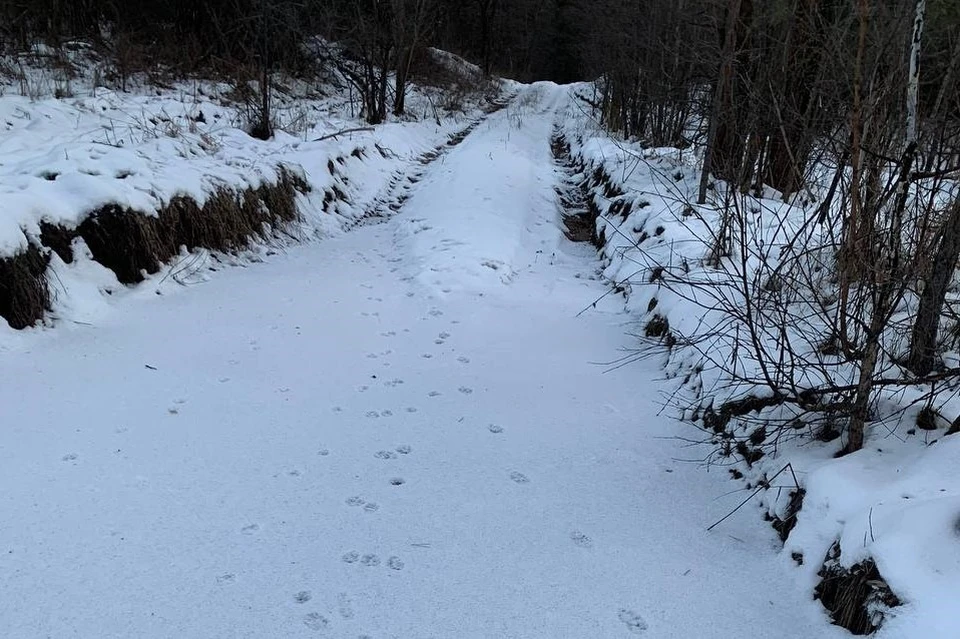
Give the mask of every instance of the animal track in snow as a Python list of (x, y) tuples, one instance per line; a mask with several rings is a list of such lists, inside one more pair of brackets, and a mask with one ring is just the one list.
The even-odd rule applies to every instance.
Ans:
[(229, 584), (234, 583), (236, 578), (234, 574), (230, 573), (225, 573), (216, 577), (217, 582), (223, 584)]
[(592, 539), (583, 533), (575, 530), (570, 533), (570, 537), (574, 544), (580, 547), (588, 548), (593, 546)]
[(404, 562), (400, 558), (396, 556), (391, 556), (387, 561), (387, 566), (391, 569), (397, 571), (402, 570), (405, 566)]
[(329, 449), (325, 448), (320, 448), (318, 451), (318, 455), (321, 456), (328, 456), (330, 453)]
[(503, 432), (503, 428), (500, 426), (496, 424), (489, 424), (488, 429), (491, 433), (495, 434), (499, 434)]
[(294, 602), (298, 604), (302, 604), (306, 603), (312, 599), (312, 594), (308, 591), (304, 590), (296, 593), (293, 597)]
[(322, 615), (315, 612), (306, 614), (302, 621), (310, 630), (319, 631), (326, 629), (330, 622)]
[(351, 496), (345, 500), (346, 505), (353, 507), (357, 507), (365, 505), (365, 500), (359, 496)]
[(408, 407), (406, 410), (406, 412), (410, 413), (414, 413), (418, 412), (418, 409), (414, 407)]
[(346, 593), (339, 593), (338, 598), (338, 610), (341, 617), (345, 619), (352, 619), (355, 615), (353, 608), (352, 603)]
[(393, 415), (392, 411), (390, 410), (385, 410), (381, 411), (381, 416), (385, 417), (389, 417)]
[(625, 609), (620, 609), (618, 613), (618, 617), (622, 623), (624, 623), (629, 631), (634, 634), (640, 634), (647, 630), (648, 626), (644, 619), (639, 615), (631, 610)]
[(424, 354), (422, 354), (421, 357), (425, 359), (430, 359), (434, 356), (432, 354), (426, 353)]
[(397, 477), (390, 479), (390, 484), (393, 486), (400, 486), (404, 484), (405, 480), (401, 478)]
[(252, 535), (259, 531), (260, 527), (258, 524), (254, 523), (248, 525), (241, 528), (241, 533), (248, 535)]
[(61, 459), (61, 461), (67, 462), (74, 461), (78, 459), (78, 455), (75, 453), (71, 453), (64, 455)]
[(436, 397), (441, 395), (441, 393), (437, 391), (433, 390), (435, 391), (430, 391), (428, 394), (429, 397)]
[(375, 567), (380, 565), (381, 561), (378, 555), (374, 554), (366, 554), (361, 557), (360, 561), (361, 565), (368, 567)]
[(448, 339), (451, 335), (450, 333), (446, 332), (441, 332), (438, 336), (439, 338), (444, 340)]
[(515, 471), (510, 473), (510, 479), (516, 483), (521, 484), (529, 483), (529, 478), (525, 474)]
[(379, 510), (379, 505), (374, 502), (367, 502), (362, 508), (367, 512), (375, 512)]
[(377, 411), (369, 411), (364, 415), (368, 418), (375, 419), (380, 417), (380, 413)]
[(374, 456), (379, 459), (384, 460), (388, 460), (397, 459), (397, 454), (392, 451), (383, 450), (375, 452)]
[(407, 445), (401, 445), (396, 448), (396, 452), (403, 455), (409, 455), (412, 451), (411, 446)]
[(473, 393), (473, 389), (465, 386), (460, 386), (458, 389), (459, 392), (463, 394), (468, 395)]
[(463, 364), (468, 364), (470, 363), (470, 359), (464, 356), (457, 357), (457, 361)]
[(355, 563), (359, 561), (360, 557), (359, 553), (355, 551), (349, 551), (342, 555), (341, 559), (344, 563), (351, 564)]

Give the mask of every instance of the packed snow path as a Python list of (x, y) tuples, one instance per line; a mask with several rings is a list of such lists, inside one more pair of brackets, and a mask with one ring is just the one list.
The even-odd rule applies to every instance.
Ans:
[(544, 85), (525, 89), (513, 106), (496, 114), (427, 171), (401, 212), (387, 224), (360, 228), (342, 237), (296, 247), (263, 263), (218, 273), (206, 284), (127, 296), (102, 323), (46, 331), (1, 355), (0, 392), (4, 413), (0, 458), (0, 636), (14, 638), (332, 637), (421, 638), (832, 637), (816, 604), (803, 600), (810, 584), (794, 584), (775, 549), (774, 535), (749, 512), (710, 534), (704, 528), (740, 501), (722, 476), (673, 459), (689, 455), (673, 437), (683, 428), (657, 415), (660, 384), (654, 362), (607, 373), (594, 362), (612, 359), (633, 344), (630, 321), (611, 298), (577, 318), (577, 313), (604, 292), (591, 249), (567, 242), (559, 232), (548, 136), (567, 104), (564, 90)]

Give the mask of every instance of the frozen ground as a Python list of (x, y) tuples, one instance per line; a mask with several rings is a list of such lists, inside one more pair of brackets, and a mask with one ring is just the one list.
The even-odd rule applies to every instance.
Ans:
[(662, 385), (654, 361), (609, 373), (600, 364), (634, 343), (622, 303), (609, 298), (578, 318), (577, 313), (605, 292), (592, 249), (568, 243), (558, 231), (549, 135), (567, 103), (564, 90), (543, 84), (525, 90), (513, 107), (496, 114), (429, 169), (394, 220), (267, 257), (265, 263), (220, 271), (208, 282), (184, 288), (169, 281), (116, 298), (92, 325), (66, 324), (9, 341), (0, 361), (0, 397), (5, 415), (0, 451), (0, 637), (330, 637), (607, 639), (618, 638), (843, 637), (788, 571), (772, 531), (754, 516), (738, 517), (709, 534), (704, 529), (739, 501), (725, 477), (676, 460), (697, 455), (672, 438), (686, 428), (657, 415)]

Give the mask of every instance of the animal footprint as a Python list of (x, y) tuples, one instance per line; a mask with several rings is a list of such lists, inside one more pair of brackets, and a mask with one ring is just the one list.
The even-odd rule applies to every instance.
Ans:
[(441, 339), (447, 339), (451, 336), (450, 333), (444, 332), (442, 332), (437, 336)]
[(368, 418), (374, 419), (380, 417), (380, 413), (376, 411), (369, 411), (364, 415)]
[(344, 563), (351, 564), (355, 563), (359, 561), (360, 557), (359, 553), (355, 551), (350, 551), (341, 556)]
[(352, 603), (346, 593), (340, 593), (338, 596), (338, 610), (342, 618), (347, 619), (353, 618), (355, 614), (352, 605)]
[(430, 391), (428, 394), (429, 397), (437, 397), (441, 395), (441, 393), (437, 391)]
[(579, 531), (573, 531), (570, 535), (571, 540), (578, 546), (587, 548), (592, 547), (592, 539), (583, 533)]
[(503, 427), (500, 426), (496, 424), (490, 424), (488, 427), (489, 432), (490, 432), (494, 434), (499, 434), (503, 432)]
[(473, 393), (473, 389), (465, 386), (460, 386), (458, 389), (459, 392), (463, 394), (468, 395)]
[(306, 603), (312, 599), (312, 594), (308, 591), (301, 591), (296, 593), (293, 598), (295, 603), (300, 604)]
[(227, 573), (222, 575), (221, 575), (216, 578), (217, 582), (223, 584), (229, 584), (235, 582), (235, 575), (231, 573)]
[(346, 505), (353, 507), (357, 507), (361, 506), (365, 504), (365, 500), (358, 496), (352, 496), (345, 500)]
[(365, 554), (360, 560), (361, 565), (369, 567), (375, 567), (380, 565), (381, 561), (378, 555), (374, 554)]
[(408, 407), (406, 410), (406, 412), (410, 413), (414, 413), (418, 412), (418, 409), (414, 407)]
[(432, 354), (426, 353), (424, 354), (422, 354), (421, 357), (425, 359), (430, 359), (434, 356)]
[(65, 462), (74, 461), (78, 459), (78, 455), (75, 453), (70, 453), (65, 455), (60, 459)]
[(514, 471), (510, 473), (510, 479), (516, 483), (521, 484), (529, 483), (529, 478), (522, 473)]
[(387, 561), (387, 565), (391, 570), (399, 571), (403, 569), (405, 565), (403, 561), (399, 557), (391, 556)]
[(328, 627), (329, 621), (321, 614), (315, 612), (309, 613), (303, 618), (303, 623), (310, 629), (316, 631), (321, 631)]
[(386, 460), (397, 459), (397, 454), (391, 451), (382, 450), (377, 452), (376, 452), (374, 456), (379, 459)]
[(624, 623), (629, 631), (634, 634), (640, 634), (647, 630), (648, 626), (644, 619), (639, 615), (631, 610), (625, 609), (620, 609), (618, 613), (618, 617), (622, 623)]
[(396, 448), (396, 452), (403, 455), (409, 455), (412, 451), (411, 446), (407, 445), (401, 445)]
[(467, 364), (470, 363), (470, 359), (464, 356), (457, 357), (457, 361), (463, 364)]
[(383, 410), (385, 411), (381, 411), (381, 416), (386, 417), (390, 417), (393, 415), (392, 411), (388, 410)]
[(405, 480), (401, 478), (392, 478), (389, 483), (393, 486), (400, 486), (404, 484)]
[(322, 448), (318, 450), (318, 455), (321, 456), (328, 456), (330, 452), (327, 448)]
[(379, 504), (372, 502), (367, 502), (363, 507), (366, 512), (375, 512), (379, 510)]
[(241, 529), (241, 533), (248, 535), (252, 535), (259, 531), (260, 527), (256, 523), (245, 526)]

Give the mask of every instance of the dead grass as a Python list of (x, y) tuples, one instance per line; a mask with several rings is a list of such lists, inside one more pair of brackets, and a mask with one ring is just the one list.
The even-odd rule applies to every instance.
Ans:
[(50, 298), (46, 275), (49, 256), (38, 247), (30, 245), (27, 249), (9, 258), (0, 259), (0, 315), (15, 329), (22, 329), (33, 325), (43, 318), (45, 312), (49, 307)]
[(203, 248), (219, 252), (234, 252), (248, 247), (253, 240), (265, 238), (271, 229), (280, 229), (297, 220), (296, 194), (309, 191), (308, 185), (300, 178), (285, 169), (279, 169), (276, 182), (240, 191), (223, 187), (211, 194), (201, 207), (193, 198), (180, 196), (173, 199), (154, 216), (110, 205), (97, 210), (78, 227), (77, 234), (85, 240), (95, 260), (111, 269), (122, 283), (133, 284), (142, 281), (146, 274), (154, 274), (185, 247), (188, 251)]
[(829, 612), (834, 624), (844, 627), (855, 635), (865, 635), (874, 633), (882, 623), (885, 609), (899, 606), (901, 602), (880, 574), (874, 561), (868, 558), (848, 568), (839, 565), (840, 547), (838, 542), (831, 548), (819, 573), (821, 580), (815, 590), (815, 595)]
[(41, 226), (41, 247), (30, 246), (26, 251), (0, 261), (0, 314), (13, 328), (21, 329), (39, 322), (51, 305), (46, 272), (52, 250), (66, 263), (73, 262), (72, 241), (78, 237), (82, 237), (96, 261), (112, 270), (121, 283), (138, 284), (149, 274), (156, 273), (185, 247), (189, 252), (200, 248), (226, 253), (239, 251), (298, 220), (296, 194), (309, 192), (310, 187), (301, 177), (281, 167), (274, 181), (255, 188), (236, 190), (224, 187), (211, 194), (201, 206), (190, 197), (175, 197), (154, 216), (110, 203), (93, 212), (74, 230), (46, 223)]

